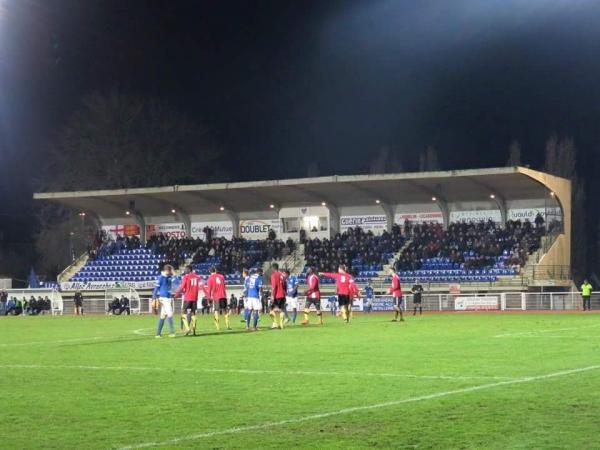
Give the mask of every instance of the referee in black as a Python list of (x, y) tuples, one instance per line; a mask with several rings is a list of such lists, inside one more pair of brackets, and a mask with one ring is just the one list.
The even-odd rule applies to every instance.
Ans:
[(421, 284), (420, 285), (419, 280), (416, 280), (415, 284), (412, 286), (411, 291), (413, 295), (413, 303), (414, 307), (413, 316), (415, 316), (417, 312), (417, 307), (419, 310), (419, 314), (422, 315), (422, 296), (423, 288)]

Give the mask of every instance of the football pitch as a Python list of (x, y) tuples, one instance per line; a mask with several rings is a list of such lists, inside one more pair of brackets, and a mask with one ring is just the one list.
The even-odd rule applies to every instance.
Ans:
[(154, 339), (155, 316), (0, 317), (0, 448), (205, 448), (209, 449), (280, 448), (343, 449), (364, 448), (470, 448), (479, 449), (536, 448), (600, 448), (600, 316), (595, 314), (534, 314), (457, 313), (408, 316), (405, 323), (390, 323), (391, 314), (356, 315), (349, 325), (327, 314), (325, 326), (290, 326), (281, 331), (267, 329), (271, 322), (264, 316), (261, 321), (264, 331), (246, 333), (238, 317), (231, 322), (235, 330), (216, 333), (208, 316), (199, 316), (200, 336)]

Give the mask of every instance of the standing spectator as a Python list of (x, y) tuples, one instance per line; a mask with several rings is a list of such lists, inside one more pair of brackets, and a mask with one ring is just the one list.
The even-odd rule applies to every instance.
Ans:
[(413, 317), (417, 312), (417, 307), (419, 310), (419, 314), (422, 315), (422, 297), (423, 287), (419, 282), (419, 280), (416, 280), (416, 281), (411, 290), (411, 291), (413, 295), (413, 302), (414, 308)]
[(535, 218), (534, 221), (536, 228), (541, 228), (544, 224), (544, 219), (540, 213), (538, 213)]
[(581, 286), (581, 293), (583, 301), (583, 311), (586, 311), (586, 307), (588, 312), (591, 310), (591, 303), (590, 299), (593, 288), (592, 286), (586, 278)]
[(83, 315), (83, 301), (84, 299), (82, 294), (80, 291), (76, 291), (76, 292), (74, 296), (74, 311), (76, 315)]
[(0, 293), (0, 315), (5, 315), (5, 313), (7, 305), (8, 300), (8, 296), (7, 292), (4, 291)]

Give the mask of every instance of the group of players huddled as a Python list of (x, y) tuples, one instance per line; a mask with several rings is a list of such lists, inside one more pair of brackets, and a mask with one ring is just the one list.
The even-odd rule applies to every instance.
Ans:
[[(230, 315), (235, 312), (228, 307), (225, 278), (215, 267), (211, 267), (209, 276), (206, 282), (188, 265), (176, 292), (171, 293), (174, 272), (172, 265), (165, 265), (157, 279), (153, 293), (153, 300), (160, 313), (156, 336), (160, 339), (165, 320), (168, 322), (169, 337), (176, 337), (173, 321), (173, 298), (181, 298), (183, 302), (181, 320), (184, 335), (196, 334), (196, 313), (198, 300), (202, 295), (212, 303), (215, 327), (219, 332), (221, 328), (220, 317), (224, 317), (225, 327), (230, 330)], [(307, 268), (303, 325), (309, 325), (311, 306), (315, 308), (318, 326), (323, 324), (319, 275), (336, 280), (336, 293), (342, 318), (347, 323), (351, 321), (353, 299), (360, 297), (360, 290), (352, 275), (348, 273), (345, 265), (341, 264), (336, 273), (328, 272), (318, 272), (313, 268)], [(299, 279), (288, 270), (280, 271), (277, 263), (272, 263), (270, 281), (271, 289), (270, 316), (272, 320), (272, 328), (281, 329), (290, 321), (288, 309), (292, 311), (291, 320), (295, 325), (299, 306), (298, 297)], [(247, 331), (257, 331), (262, 308), (263, 286), (263, 270), (258, 268), (250, 270), (243, 269), (244, 286), (243, 290), (244, 320)], [(403, 298), (400, 278), (393, 267), (390, 271), (392, 278), (388, 292), (392, 294), (395, 314), (393, 321), (403, 321)], [(420, 292), (418, 299), (420, 308)], [(415, 314), (417, 305), (415, 299)]]

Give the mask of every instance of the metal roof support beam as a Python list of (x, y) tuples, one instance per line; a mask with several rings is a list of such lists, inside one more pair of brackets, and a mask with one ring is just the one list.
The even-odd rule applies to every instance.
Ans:
[(239, 220), (239, 215), (238, 213), (228, 209), (225, 209), (225, 211), (223, 211), (231, 222), (232, 222), (232, 225), (233, 237), (237, 238), (240, 237)]
[(391, 233), (392, 232), (392, 228), (394, 224), (394, 211), (393, 207), (389, 204), (385, 202), (382, 202), (379, 204), (384, 212), (386, 216), (386, 230)]
[(508, 217), (507, 210), (506, 201), (504, 198), (497, 195), (494, 195), (494, 200), (501, 214), (501, 225), (503, 228), (506, 227), (507, 217)]
[[(330, 238), (333, 234), (334, 229), (336, 233), (340, 231), (340, 215), (338, 207), (334, 204), (327, 202), (326, 206), (329, 211), (329, 218)], [(335, 224), (335, 229), (334, 227)]]

